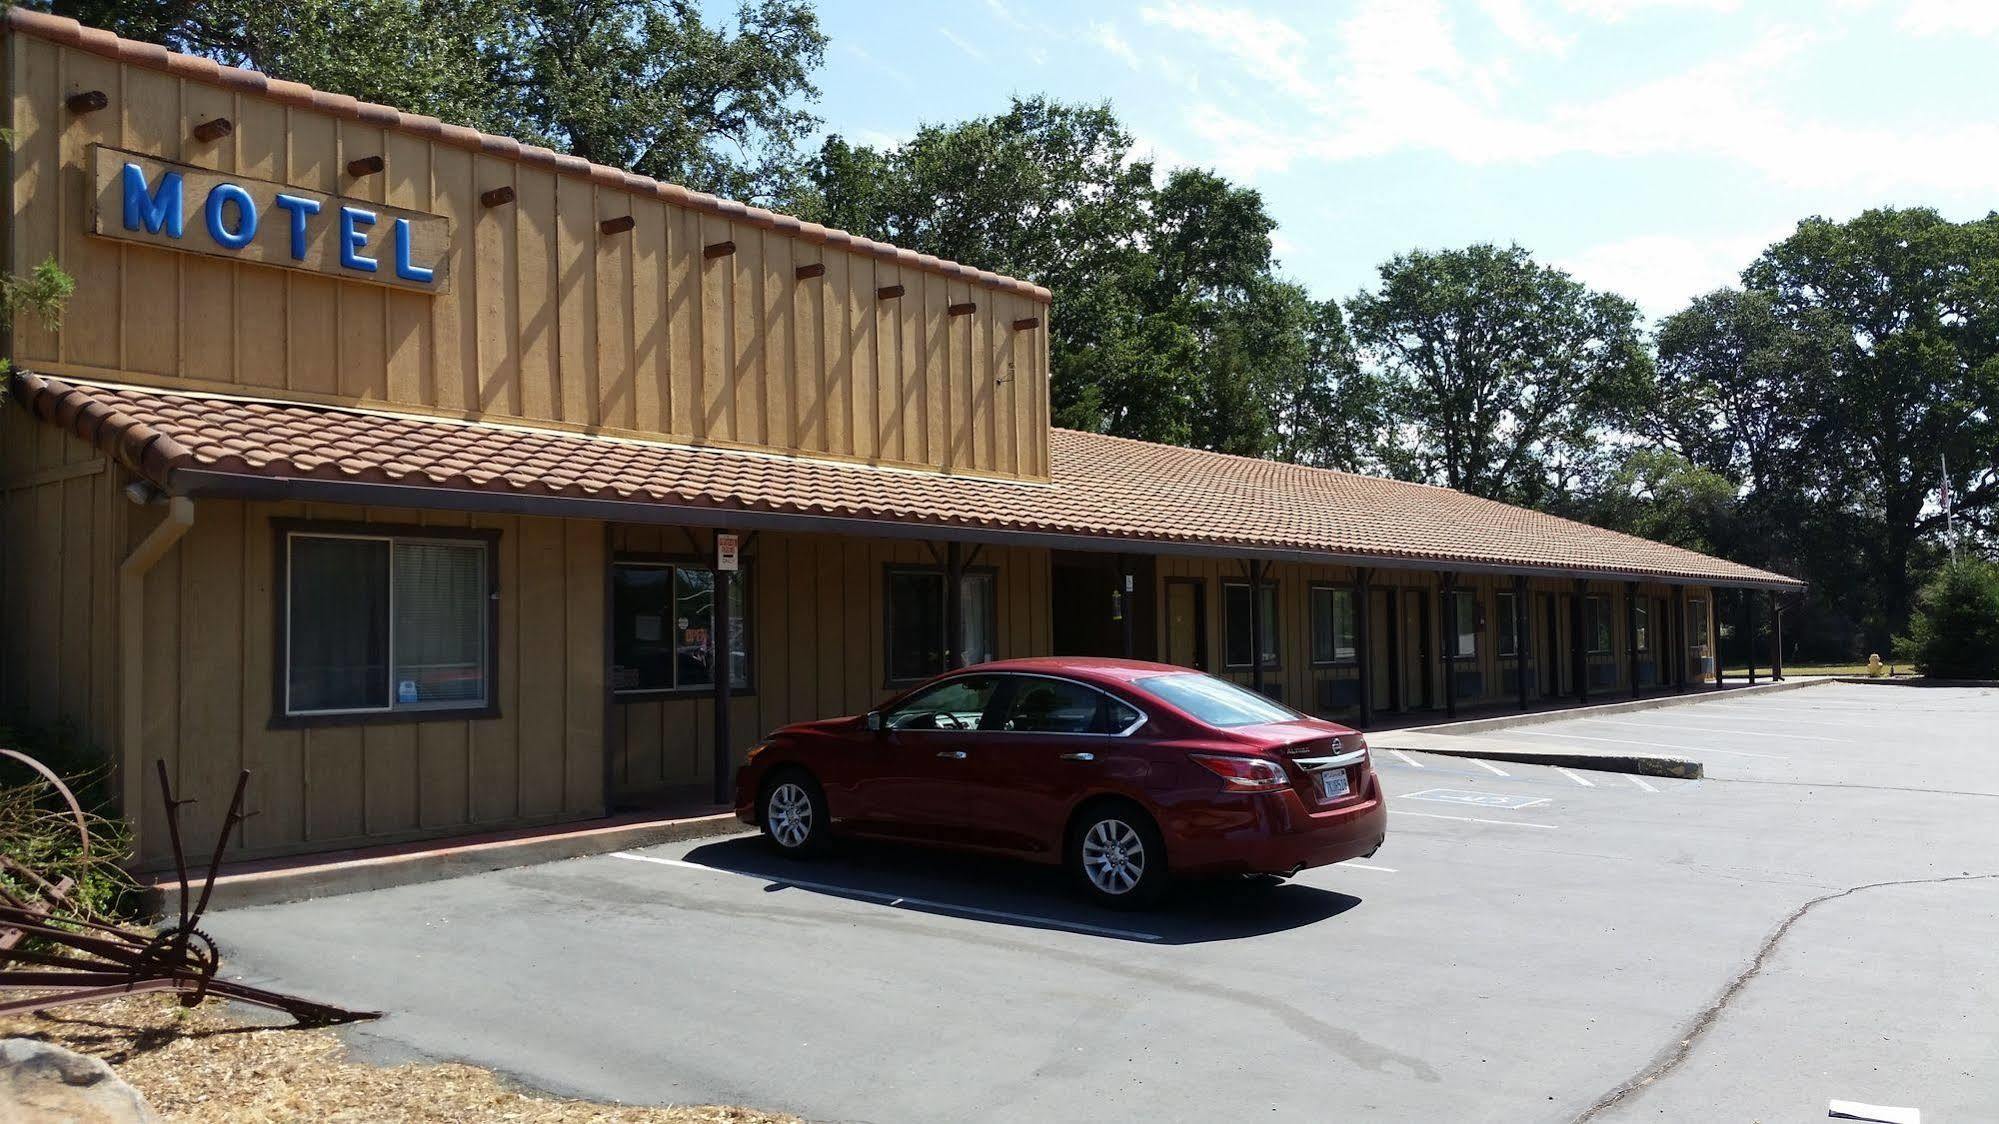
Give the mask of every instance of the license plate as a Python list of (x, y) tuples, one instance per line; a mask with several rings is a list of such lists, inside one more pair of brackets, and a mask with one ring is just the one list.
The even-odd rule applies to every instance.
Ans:
[(1328, 801), (1334, 800), (1347, 796), (1350, 790), (1349, 781), (1346, 771), (1342, 769), (1333, 769), (1316, 774), (1321, 799)]

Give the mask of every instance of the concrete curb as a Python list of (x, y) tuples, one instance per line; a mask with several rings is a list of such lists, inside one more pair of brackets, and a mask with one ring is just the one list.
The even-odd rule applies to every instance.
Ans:
[(1441, 747), (1435, 744), (1392, 746), (1384, 743), (1380, 748), (1393, 748), (1446, 756), (1476, 758), (1487, 760), (1568, 767), (1601, 772), (1610, 772), (1680, 779), (1697, 779), (1703, 776), (1703, 763), (1693, 759), (1660, 755), (1577, 752), (1537, 749), (1512, 749), (1488, 747)]
[[(1480, 733), (1538, 724), (1696, 704), (1723, 698), (1733, 698), (1802, 689), (1837, 681), (1829, 678), (1800, 679), (1720, 690), (1697, 689), (1683, 695), (1677, 694), (1558, 710), (1534, 711), (1409, 728), (1408, 732), (1446, 735)], [(1388, 738), (1401, 731), (1390, 730), (1381, 732), (1381, 737)], [(1376, 736), (1369, 734), (1370, 744)]]
[(1987, 679), (1934, 679), (1926, 677), (1900, 678), (1872, 678), (1860, 676), (1837, 677), (1836, 682), (1873, 686), (1888, 686), (1934, 688), (1986, 688), (1999, 687), (1999, 680)]
[[(209, 908), (232, 909), (368, 891), (666, 843), (732, 834), (749, 830), (731, 812), (677, 819), (647, 821), (495, 841), (435, 847), (396, 854), (304, 863), (294, 866), (218, 875)], [(156, 914), (180, 892), (178, 882), (158, 883), (144, 890), (146, 908)]]

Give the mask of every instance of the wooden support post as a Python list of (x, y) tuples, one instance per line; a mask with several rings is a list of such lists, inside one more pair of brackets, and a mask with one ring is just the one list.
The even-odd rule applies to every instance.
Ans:
[(628, 232), (634, 229), (636, 222), (635, 216), (627, 215), (605, 219), (598, 224), (601, 236), (611, 236)]
[(1625, 586), (1629, 686), (1631, 697), (1635, 699), (1640, 696), (1639, 675), (1639, 651), (1637, 633), (1637, 618), (1638, 582), (1626, 581)]
[(1373, 713), (1372, 691), (1374, 674), (1371, 661), (1371, 598), (1370, 583), (1372, 571), (1369, 567), (1356, 568), (1355, 598), (1356, 666), (1359, 695), (1359, 724), (1364, 729), (1371, 724)]
[(961, 544), (955, 541), (946, 544), (946, 618), (947, 648), (945, 662), (946, 670), (964, 667), (964, 633), (963, 588), (964, 563)]
[(1515, 651), (1518, 709), (1522, 711), (1529, 709), (1529, 675), (1532, 656), (1528, 580), (1525, 575), (1517, 575), (1514, 582), (1514, 621)]
[(1741, 620), (1742, 640), (1741, 646), (1744, 652), (1747, 669), (1747, 684), (1752, 687), (1757, 683), (1757, 664), (1754, 654), (1754, 615), (1755, 599), (1751, 590), (1743, 589), (1738, 591), (1739, 615)]
[(381, 173), (385, 168), (385, 158), (381, 155), (373, 155), (350, 160), (347, 164), (348, 175), (358, 178)]
[(1252, 644), (1252, 688), (1260, 694), (1264, 692), (1265, 682), (1262, 656), (1263, 624), (1261, 613), (1262, 563), (1253, 559), (1247, 562), (1249, 578), (1251, 640)]
[(820, 277), (824, 275), (826, 267), (824, 262), (816, 262), (797, 266), (794, 272), (796, 280), (805, 280)]
[(69, 95), (65, 101), (66, 106), (72, 113), (83, 114), (102, 110), (108, 106), (108, 97), (103, 90), (86, 90)]
[(1455, 719), (1457, 708), (1456, 640), (1458, 635), (1457, 604), (1453, 588), (1456, 575), (1449, 572), (1440, 572), (1440, 629), (1442, 633), (1441, 662), (1447, 719)]
[(1587, 580), (1577, 578), (1574, 583), (1574, 599), (1571, 624), (1572, 644), (1572, 662), (1576, 679), (1577, 699), (1580, 704), (1587, 704), (1589, 693), (1588, 672), (1589, 668), (1586, 620), (1588, 603)]
[(714, 697), (713, 802), (718, 805), (730, 804), (732, 795), (732, 740), (730, 724), (732, 687), (731, 652), (730, 583), (734, 575), (718, 567), (714, 573), (711, 607)]
[(1771, 678), (1773, 682), (1784, 680), (1782, 641), (1782, 619), (1783, 607), (1777, 591), (1772, 590), (1769, 597), (1771, 626)]
[(197, 124), (192, 130), (193, 138), (202, 143), (210, 143), (233, 134), (233, 124), (230, 119), (218, 117)]
[(1675, 585), (1673, 589), (1672, 604), (1672, 632), (1675, 657), (1673, 664), (1675, 671), (1675, 686), (1678, 693), (1685, 693), (1688, 685), (1688, 665), (1691, 646), (1689, 642), (1685, 612), (1684, 586)]
[(481, 206), (489, 209), (513, 203), (516, 197), (515, 187), (508, 185), (486, 190), (480, 194), (479, 199)]

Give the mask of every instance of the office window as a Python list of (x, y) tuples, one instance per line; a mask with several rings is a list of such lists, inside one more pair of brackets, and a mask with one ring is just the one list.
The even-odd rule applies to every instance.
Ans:
[(281, 714), (289, 717), (486, 709), (491, 693), (492, 563), (489, 537), (455, 538), (290, 531), (285, 533), (285, 599)]
[(1495, 612), (1497, 616), (1497, 656), (1511, 657), (1520, 655), (1518, 636), (1517, 594), (1512, 592), (1495, 592)]
[(1357, 654), (1357, 628), (1354, 590), (1345, 587), (1313, 586), (1309, 591), (1312, 644), (1312, 663), (1321, 665), (1355, 661)]
[(1471, 590), (1452, 590), (1449, 595), (1453, 598), (1453, 621), (1455, 633), (1452, 642), (1451, 653), (1454, 658), (1471, 659), (1476, 657), (1478, 636), (1480, 631), (1479, 610), (1480, 606), (1476, 592)]
[(1585, 623), (1589, 654), (1602, 654), (1612, 651), (1612, 625), (1610, 599), (1602, 595), (1587, 595), (1585, 599)]
[[(1252, 630), (1250, 614), (1251, 588), (1247, 583), (1223, 583), (1225, 643), (1225, 661), (1228, 667), (1250, 667), (1252, 663)], [(1261, 663), (1266, 669), (1277, 667), (1280, 648), (1278, 637), (1277, 604), (1277, 590), (1274, 582), (1260, 585), (1260, 607), (1262, 651)]]
[(1643, 652), (1650, 652), (1650, 610), (1648, 601), (1639, 598), (1634, 605), (1634, 637), (1637, 650)]
[(1695, 649), (1705, 649), (1710, 643), (1708, 604), (1705, 599), (1695, 598), (1687, 601), (1688, 613), (1688, 637), (1689, 647)]
[[(651, 562), (618, 562), (612, 568), (613, 689), (619, 693), (711, 689), (715, 682), (714, 572), (705, 567)], [(752, 653), (746, 608), (749, 571), (735, 573), (729, 588), (731, 689), (747, 689), (751, 684)]]
[[(947, 671), (947, 621), (946, 574), (941, 568), (894, 566), (886, 572), (886, 678), (891, 683), (916, 681)], [(961, 590), (964, 654), (962, 664), (984, 663), (996, 658), (996, 574), (988, 568), (963, 572)]]

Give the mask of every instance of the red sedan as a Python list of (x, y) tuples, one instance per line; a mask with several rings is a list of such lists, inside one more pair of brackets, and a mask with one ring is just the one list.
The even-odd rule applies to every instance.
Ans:
[(994, 662), (952, 672), (911, 689), (864, 715), (783, 727), (753, 749), (736, 778), (735, 811), (787, 854), (808, 855), (841, 834), (892, 839), (1010, 854), (1070, 869), (1087, 894), (1107, 906), (1136, 907), (1156, 901), (1171, 876), (1241, 873), (1285, 874), (1375, 853), (1385, 839), (1386, 809), (1363, 736), (1346, 727), (1308, 717), (1227, 681), (1176, 666), (1110, 659), (1047, 658)]

